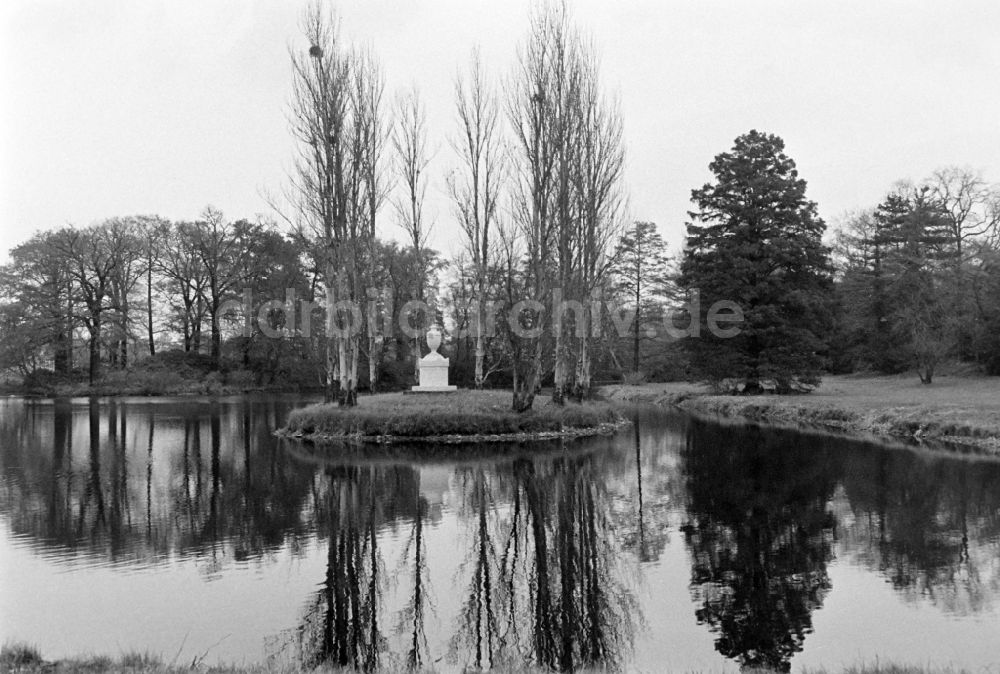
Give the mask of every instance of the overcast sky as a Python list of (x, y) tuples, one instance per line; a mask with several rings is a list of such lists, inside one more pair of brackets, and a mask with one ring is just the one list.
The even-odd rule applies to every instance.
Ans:
[[(782, 136), (824, 218), (834, 223), (845, 210), (874, 205), (896, 179), (922, 177), (938, 166), (955, 164), (983, 170), (989, 180), (1000, 180), (1000, 2), (944, 2), (607, 2), (570, 2), (578, 24), (593, 37), (601, 53), (603, 84), (621, 98), (628, 152), (627, 183), (633, 217), (656, 222), (674, 246), (681, 244), (691, 190), (709, 179), (708, 162), (752, 127)], [(298, 28), (303, 2), (179, 2), (4, 0), (2, 6), (2, 95), (0, 99), (3, 251), (37, 230), (131, 214), (157, 214), (173, 219), (193, 219), (211, 203), (234, 219), (269, 213), (262, 192), (279, 192), (286, 181), (293, 151), (286, 118), (290, 87), (289, 46), (305, 47)], [(432, 161), (429, 213), (437, 223), (432, 242), (448, 254), (456, 250), (456, 227), (445, 195), (444, 175), (454, 165), (446, 140), (455, 131), (452, 85), (455, 74), (478, 44), (488, 67), (500, 77), (511, 69), (515, 47), (525, 34), (530, 4), (527, 0), (483, 2), (464, 0), (344, 0), (337, 2), (346, 38), (371, 45), (382, 60), (390, 93), (417, 84), (427, 105), (432, 145), (441, 148)], [(393, 234), (391, 210), (382, 212), (381, 233)]]

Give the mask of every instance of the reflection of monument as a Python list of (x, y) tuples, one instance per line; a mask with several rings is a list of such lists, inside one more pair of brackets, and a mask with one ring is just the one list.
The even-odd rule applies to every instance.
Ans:
[(429, 392), (433, 393), (455, 391), (458, 387), (448, 384), (448, 377), (449, 359), (439, 354), (437, 350), (441, 342), (441, 334), (436, 327), (431, 327), (426, 334), (426, 339), (430, 352), (419, 361), (419, 385), (411, 387), (412, 392)]

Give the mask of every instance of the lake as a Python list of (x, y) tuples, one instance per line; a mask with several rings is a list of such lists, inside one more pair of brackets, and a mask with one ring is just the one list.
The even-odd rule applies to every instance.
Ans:
[(334, 662), (366, 667), (411, 662), (443, 671), (529, 661), (563, 670), (604, 664), (630, 671), (733, 671), (745, 666), (829, 668), (878, 660), (1000, 670), (1000, 462), (771, 429), (709, 423), (664, 409), (635, 409), (632, 426), (609, 438), (509, 447), (449, 448), (385, 447), (372, 451), (319, 449), (271, 436), (303, 397), (151, 398), (0, 401), (0, 642), (27, 641), (48, 658), (147, 651), (175, 663)]

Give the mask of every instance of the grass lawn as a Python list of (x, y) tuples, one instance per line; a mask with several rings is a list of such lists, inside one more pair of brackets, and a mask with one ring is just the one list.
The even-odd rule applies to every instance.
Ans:
[(587, 429), (597, 429), (620, 421), (614, 405), (604, 402), (567, 403), (563, 406), (554, 405), (548, 397), (537, 396), (532, 409), (522, 414), (511, 411), (511, 392), (463, 390), (446, 394), (409, 394), (395, 393), (361, 397), (356, 408), (342, 408), (332, 404), (317, 404), (292, 411), (284, 432), (317, 440), (342, 438), (371, 439), (399, 438), (404, 439), (434, 439), (452, 436), (509, 436), (574, 432)]
[(852, 431), (957, 441), (992, 451), (1000, 451), (1000, 377), (938, 376), (932, 385), (922, 385), (914, 375), (886, 376), (849, 376), (826, 376), (820, 387), (808, 394), (749, 396), (711, 395), (706, 387), (694, 384), (676, 383), (608, 387), (604, 393), (615, 399), (674, 404), (691, 411), (780, 423), (815, 424)]

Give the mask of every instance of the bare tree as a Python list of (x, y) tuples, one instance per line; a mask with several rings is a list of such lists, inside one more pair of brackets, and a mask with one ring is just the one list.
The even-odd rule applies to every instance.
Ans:
[(975, 271), (976, 252), (980, 241), (995, 237), (1000, 229), (1000, 186), (988, 184), (980, 173), (968, 168), (947, 167), (935, 171), (925, 185), (928, 189), (929, 197), (942, 213), (948, 227), (953, 264), (954, 314), (959, 355), (968, 357), (973, 354), (978, 323), (982, 323), (982, 312), (975, 312), (974, 293), (970, 292), (968, 276)]
[[(354, 111), (357, 165), (356, 170), (360, 186), (359, 210), (358, 217), (362, 224), (361, 237), (365, 243), (365, 252), (369, 270), (376, 259), (376, 218), (389, 193), (389, 180), (384, 169), (383, 154), (389, 134), (383, 115), (384, 77), (379, 63), (370, 50), (360, 50), (354, 59), (352, 107)], [(370, 301), (364, 303), (364, 327), (366, 336), (370, 391), (374, 393), (377, 388), (378, 374), (386, 337), (382, 332), (383, 324), (376, 319), (379, 312), (387, 310), (391, 316), (391, 306), (385, 307), (385, 298), (378, 298), (378, 289), (372, 284), (368, 284)]]
[(157, 269), (165, 284), (168, 301), (172, 298), (180, 297), (180, 304), (173, 307), (179, 311), (184, 352), (199, 351), (206, 281), (205, 267), (194, 245), (194, 223), (177, 223), (167, 231), (165, 244), (160, 258), (157, 264)]
[(578, 342), (574, 390), (577, 399), (589, 395), (591, 384), (591, 326), (595, 320), (589, 298), (603, 284), (612, 263), (607, 251), (623, 229), (625, 205), (623, 181), (624, 163), (623, 123), (617, 101), (608, 100), (600, 93), (600, 72), (593, 47), (581, 50), (581, 84), (575, 112), (578, 117), (574, 171), (574, 197), (577, 220), (574, 238), (576, 250), (577, 273), (574, 285), (580, 305), (582, 329), (576, 331)]
[(148, 351), (150, 356), (155, 356), (154, 307), (153, 303), (154, 285), (154, 276), (165, 251), (165, 245), (170, 229), (170, 223), (164, 219), (155, 216), (149, 217), (144, 216), (138, 218), (139, 227), (144, 259), (143, 266), (146, 278), (145, 282), (146, 298), (146, 326)]
[(516, 412), (530, 409), (542, 375), (543, 341), (546, 318), (543, 307), (550, 297), (553, 280), (550, 269), (553, 258), (552, 249), (557, 244), (558, 224), (553, 207), (557, 190), (556, 171), (559, 137), (556, 115), (557, 107), (551, 93), (558, 77), (554, 53), (564, 39), (564, 12), (543, 6), (532, 16), (527, 42), (519, 48), (516, 67), (507, 91), (507, 113), (513, 132), (512, 168), (514, 176), (512, 207), (513, 217), (525, 250), (525, 267), (521, 286), (525, 303), (513, 306), (509, 317), (514, 387), (512, 407)]
[(11, 262), (0, 268), (0, 294), (5, 302), (6, 329), (0, 342), (5, 353), (10, 354), (15, 365), (26, 374), (35, 368), (41, 347), (50, 346), (52, 352), (53, 368), (59, 374), (70, 374), (73, 366), (73, 331), (77, 324), (74, 320), (74, 279), (66, 257), (54, 243), (64, 234), (62, 230), (51, 232), (39, 232), (27, 241), (11, 249), (9, 255)]
[(335, 330), (336, 319), (331, 308), (342, 290), (344, 267), (342, 250), (347, 238), (346, 203), (345, 137), (349, 102), (348, 57), (339, 37), (339, 25), (335, 18), (325, 14), (318, 3), (311, 6), (303, 16), (303, 28), (309, 47), (305, 54), (292, 53), (293, 77), (293, 93), (291, 115), (292, 132), (299, 144), (294, 181), (296, 203), (316, 244), (322, 251), (323, 275), (327, 305), (326, 382), (326, 400), (341, 399), (341, 352), (344, 347)]
[(188, 230), (193, 237), (193, 246), (200, 259), (205, 273), (208, 311), (212, 333), (210, 354), (215, 368), (219, 368), (221, 364), (221, 310), (227, 295), (235, 291), (244, 278), (245, 260), (250, 251), (246, 241), (252, 234), (253, 225), (243, 220), (233, 223), (228, 223), (220, 211), (208, 205), (194, 228)]
[(89, 381), (92, 385), (99, 377), (101, 364), (100, 353), (106, 314), (114, 309), (111, 286), (119, 257), (108, 243), (103, 225), (82, 230), (71, 228), (63, 229), (53, 240), (53, 244), (67, 262), (76, 295), (73, 307), (79, 311), (77, 318), (89, 332)]
[(131, 312), (131, 298), (140, 280), (145, 273), (144, 260), (144, 250), (137, 218), (113, 218), (105, 222), (103, 230), (106, 247), (116, 258), (111, 278), (110, 288), (112, 303), (116, 310), (114, 315), (116, 331), (114, 342), (115, 346), (111, 354), (112, 362), (124, 369), (128, 364), (128, 344), (134, 338), (133, 319)]
[(947, 167), (935, 171), (927, 182), (930, 189), (930, 198), (934, 200), (945, 213), (959, 262), (966, 261), (968, 254), (968, 240), (994, 236), (1000, 224), (1000, 210), (996, 207), (1000, 200), (1000, 186), (990, 184), (985, 181), (981, 173), (967, 168)]
[(412, 88), (398, 98), (396, 104), (396, 118), (392, 136), (392, 142), (395, 153), (394, 167), (396, 175), (402, 184), (403, 191), (394, 202), (399, 224), (406, 232), (414, 249), (419, 251), (425, 246), (430, 230), (424, 220), (423, 208), (427, 187), (427, 177), (425, 171), (430, 161), (427, 143), (426, 111), (416, 88)]
[[(400, 192), (394, 201), (398, 224), (406, 232), (420, 266), (416, 291), (416, 299), (426, 301), (425, 295), (429, 262), (425, 245), (431, 228), (424, 220), (424, 205), (428, 183), (426, 169), (430, 161), (427, 143), (426, 112), (416, 88), (412, 88), (399, 97), (396, 104), (396, 118), (392, 137), (395, 173), (401, 184)], [(414, 360), (414, 375), (419, 384), (419, 362), (420, 354), (419, 339), (415, 337), (413, 346)], [(419, 330), (427, 327), (424, 316), (415, 328)]]
[(576, 238), (578, 234), (579, 210), (575, 199), (574, 180), (580, 159), (581, 124), (580, 105), (583, 93), (584, 63), (585, 57), (579, 35), (570, 22), (566, 5), (559, 4), (549, 7), (548, 47), (552, 74), (546, 95), (550, 108), (553, 149), (555, 153), (555, 185), (552, 208), (555, 218), (556, 247), (557, 253), (555, 264), (560, 298), (552, 297), (552, 328), (554, 339), (554, 380), (553, 401), (562, 405), (569, 387), (572, 367), (571, 336), (574, 327), (582, 323), (579, 308), (572, 321), (568, 321), (568, 311), (563, 311), (564, 306), (557, 306), (557, 301), (564, 301), (566, 297), (576, 298), (578, 291), (579, 258)]
[[(528, 40), (519, 52), (518, 64), (507, 95), (508, 114), (515, 135), (513, 213), (526, 249), (525, 298), (550, 307), (552, 316), (546, 321), (543, 312), (527, 309), (510, 320), (528, 319), (534, 329), (550, 327), (554, 340), (554, 402), (561, 403), (573, 387), (582, 396), (589, 387), (590, 374), (588, 293), (597, 288), (607, 269), (605, 254), (620, 225), (623, 196), (621, 181), (624, 161), (621, 118), (616, 107), (601, 96), (595, 50), (580, 38), (565, 4), (542, 5), (532, 17)], [(542, 335), (520, 338), (515, 345), (515, 409), (529, 408), (542, 371), (544, 346)], [(573, 320), (568, 320), (568, 308), (558, 305), (562, 298), (575, 299)], [(563, 294), (557, 298), (551, 292), (557, 286)], [(575, 364), (573, 350), (575, 338), (577, 354)]]
[[(371, 177), (377, 175), (377, 155), (371, 148), (381, 148), (380, 120), (368, 118), (379, 114), (377, 102), (381, 95), (380, 76), (370, 57), (360, 58), (341, 41), (337, 19), (316, 2), (306, 11), (302, 23), (309, 50), (291, 54), (293, 69), (293, 94), (291, 104), (291, 128), (299, 146), (292, 195), (302, 219), (300, 236), (312, 240), (321, 251), (327, 311), (326, 338), (326, 398), (347, 406), (356, 404), (358, 363), (360, 354), (359, 333), (364, 327), (354, 324), (354, 312), (337, 310), (345, 303), (355, 306), (366, 297), (367, 281), (362, 259), (374, 234), (373, 204), (376, 211), (382, 189)], [(359, 89), (377, 92), (375, 97), (356, 96)]]
[(495, 263), (496, 245), (493, 239), (499, 200), (503, 186), (505, 162), (505, 148), (500, 125), (500, 108), (495, 96), (488, 88), (479, 54), (476, 50), (472, 56), (468, 76), (459, 75), (455, 81), (456, 107), (460, 131), (451, 143), (460, 160), (461, 169), (449, 175), (448, 186), (464, 235), (473, 273), (475, 324), (475, 388), (482, 389), (485, 379), (484, 364), (486, 351), (485, 310), (490, 272)]

